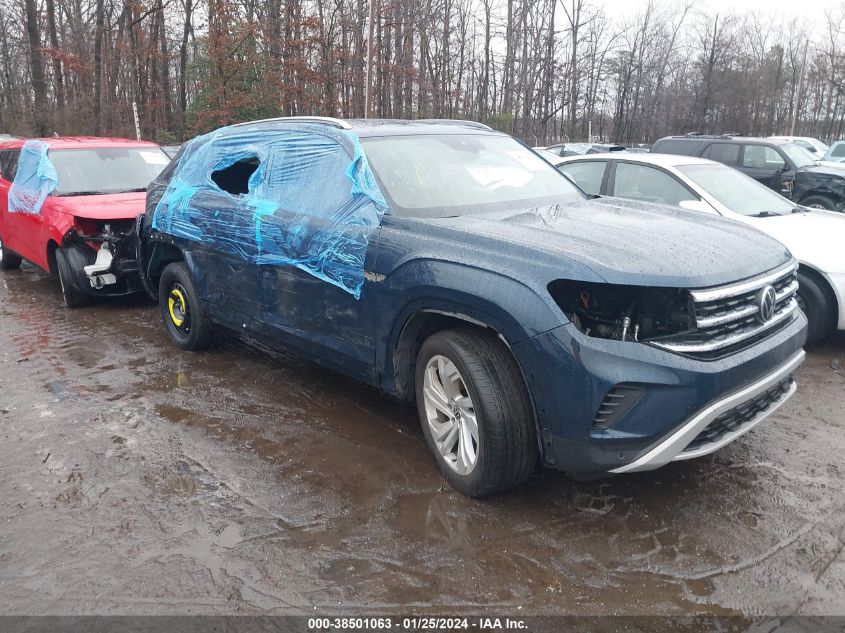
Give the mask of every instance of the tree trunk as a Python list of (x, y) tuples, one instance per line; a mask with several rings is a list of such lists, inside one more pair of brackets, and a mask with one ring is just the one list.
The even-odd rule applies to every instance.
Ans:
[(101, 115), (102, 97), (101, 93), (102, 87), (102, 50), (104, 23), (104, 0), (96, 0), (94, 56), (94, 96), (93, 94), (94, 108), (95, 132), (99, 136), (102, 132), (102, 124)]
[(26, 28), (28, 37), (30, 53), (30, 70), (35, 101), (34, 108), (35, 131), (38, 136), (43, 137), (47, 136), (50, 125), (46, 86), (44, 72), (36, 0), (25, 0), (26, 20)]

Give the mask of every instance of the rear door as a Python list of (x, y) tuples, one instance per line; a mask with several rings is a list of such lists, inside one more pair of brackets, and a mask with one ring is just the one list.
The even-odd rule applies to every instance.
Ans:
[(16, 172), (17, 160), (20, 151), (16, 149), (14, 150), (4, 150), (0, 151), (0, 235), (5, 246), (11, 249), (13, 244), (15, 231), (13, 231), (14, 219), (14, 214), (9, 215), (8, 208), (8, 193)]
[(584, 160), (582, 161), (575, 161), (559, 165), (557, 169), (569, 177), (585, 192), (592, 195), (601, 195), (605, 192), (607, 168), (608, 160)]
[(40, 236), (43, 231), (43, 213), (49, 202), (45, 201), (40, 213), (9, 212), (8, 205), (8, 198), (9, 190), (17, 172), (18, 160), (20, 153), (20, 149), (0, 151), (0, 171), (2, 175), (0, 182), (0, 225), (0, 232), (5, 246), (27, 260), (34, 262), (40, 262), (45, 258), (39, 246)]
[(735, 168), (739, 166), (742, 146), (738, 143), (723, 143), (719, 142), (708, 145), (701, 154), (701, 157), (707, 159), (722, 163)]

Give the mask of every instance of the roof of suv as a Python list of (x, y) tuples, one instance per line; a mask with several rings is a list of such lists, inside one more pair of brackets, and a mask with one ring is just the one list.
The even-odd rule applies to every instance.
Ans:
[(747, 136), (737, 135), (700, 135), (683, 135), (669, 136), (659, 139), (656, 143), (667, 140), (678, 140), (694, 142), (695, 141), (714, 141), (737, 142), (752, 144), (781, 145), (790, 142), (789, 140)]
[(706, 165), (720, 164), (708, 159), (680, 154), (646, 153), (632, 153), (610, 152), (587, 155), (572, 156), (561, 158), (557, 166), (574, 162), (579, 162), (593, 160), (614, 160), (622, 162), (635, 162), (656, 165), (666, 167), (673, 167), (681, 165), (708, 164)]
[(280, 124), (300, 124), (325, 125), (338, 129), (353, 131), (360, 137), (370, 137), (420, 135), (483, 134), (503, 134), (485, 125), (474, 121), (446, 119), (419, 119), (415, 120), (397, 119), (344, 119), (316, 116), (297, 116), (293, 117), (283, 117), (243, 122), (230, 127), (235, 128), (242, 126), (262, 126), (273, 127)]

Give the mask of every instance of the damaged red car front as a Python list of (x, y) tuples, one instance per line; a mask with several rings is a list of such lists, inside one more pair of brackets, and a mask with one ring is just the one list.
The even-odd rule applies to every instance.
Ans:
[(0, 269), (15, 269), (25, 259), (49, 272), (59, 279), (64, 303), (70, 307), (82, 306), (95, 296), (122, 295), (141, 290), (135, 251), (134, 228), (136, 218), (144, 209), (146, 187), (171, 160), (155, 143), (139, 141), (86, 137), (60, 137), (34, 140), (17, 139), (0, 143)]

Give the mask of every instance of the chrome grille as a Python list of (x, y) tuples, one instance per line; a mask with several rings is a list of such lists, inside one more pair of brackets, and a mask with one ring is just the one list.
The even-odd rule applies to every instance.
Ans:
[[(705, 357), (714, 357), (751, 344), (789, 322), (798, 306), (795, 296), (798, 290), (797, 263), (793, 262), (772, 272), (744, 282), (712, 288), (691, 291), (694, 305), (696, 329), (654, 341), (654, 345), (674, 352)], [(771, 316), (766, 321), (761, 318), (761, 294), (769, 285), (774, 288), (775, 300)]]

